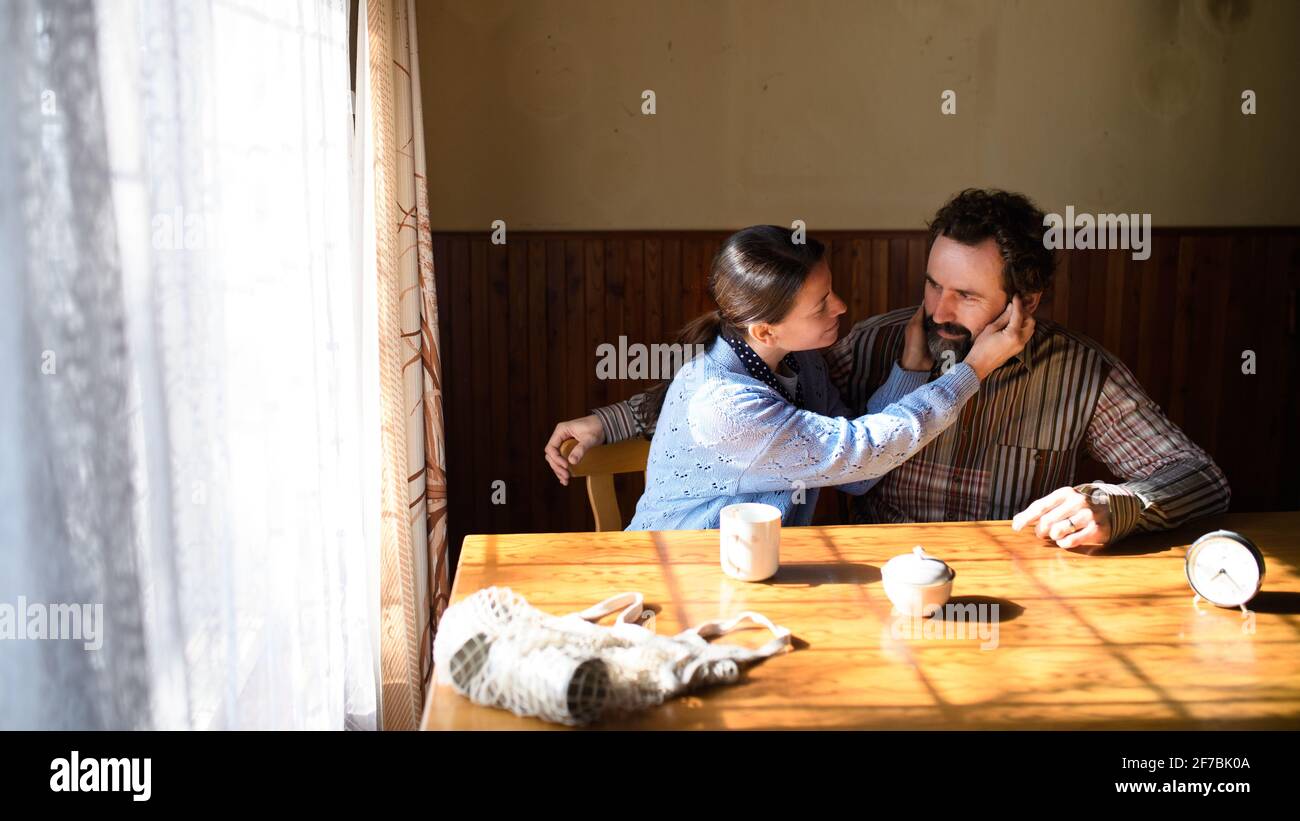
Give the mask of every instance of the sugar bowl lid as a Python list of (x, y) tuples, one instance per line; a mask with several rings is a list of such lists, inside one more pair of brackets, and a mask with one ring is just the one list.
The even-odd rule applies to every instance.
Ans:
[(915, 585), (928, 585), (947, 581), (956, 574), (951, 567), (941, 560), (927, 554), (921, 546), (917, 544), (910, 553), (902, 554), (889, 559), (881, 572), (892, 581)]

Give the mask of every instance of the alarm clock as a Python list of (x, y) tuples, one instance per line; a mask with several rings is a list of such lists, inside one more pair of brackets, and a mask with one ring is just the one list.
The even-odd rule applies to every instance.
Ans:
[(1185, 568), (1188, 581), (1197, 595), (1218, 606), (1228, 608), (1243, 606), (1257, 594), (1261, 588), (1265, 570), (1265, 563), (1261, 551), (1245, 536), (1232, 531), (1218, 530), (1202, 535), (1186, 551)]

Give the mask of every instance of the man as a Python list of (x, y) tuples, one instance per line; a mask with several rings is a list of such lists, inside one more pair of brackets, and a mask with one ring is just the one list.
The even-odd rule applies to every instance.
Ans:
[[(1107, 545), (1134, 533), (1166, 529), (1227, 508), (1231, 491), (1221, 470), (1167, 418), (1118, 359), (1091, 340), (1042, 319), (1023, 352), (993, 372), (962, 411), (958, 421), (907, 462), (889, 473), (867, 495), (851, 500), (854, 522), (900, 522), (1011, 519), (1015, 531), (1032, 525), (1037, 535), (1063, 548)], [(963, 357), (980, 331), (1018, 294), (1032, 316), (1055, 271), (1054, 253), (1044, 245), (1044, 215), (1025, 196), (1004, 191), (967, 189), (943, 206), (932, 220), (923, 309), (928, 346), (933, 357), (930, 373), (917, 374), (918, 386)], [(913, 306), (862, 321), (825, 353), (835, 383), (851, 412), (860, 414), (902, 353), (906, 323), (916, 310)], [(587, 446), (654, 433), (643, 394), (557, 426), (546, 446), (547, 460), (565, 485), (569, 471), (557, 448), (569, 437), (580, 441), (570, 458), (575, 465)], [(1124, 482), (1071, 484), (1081, 455), (1091, 455)]]

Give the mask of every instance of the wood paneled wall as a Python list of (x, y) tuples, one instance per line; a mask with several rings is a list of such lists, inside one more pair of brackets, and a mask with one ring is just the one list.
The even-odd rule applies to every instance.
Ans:
[[(555, 423), (643, 390), (652, 383), (595, 379), (596, 349), (602, 343), (669, 342), (684, 322), (712, 307), (703, 286), (709, 262), (728, 232), (511, 232), (506, 245), (491, 245), (488, 233), (435, 232), (433, 237), (442, 349), (449, 485), (449, 527), (456, 556), (464, 534), (590, 530), (591, 516), (580, 480), (562, 488), (546, 465), (541, 450)], [(1234, 511), (1300, 508), (1300, 441), (1298, 299), (1300, 284), (1300, 228), (1156, 230), (1150, 260), (1133, 261), (1128, 251), (1067, 251), (1040, 314), (1094, 338), (1125, 361), (1166, 413), (1215, 458), (1230, 479)], [(860, 318), (920, 302), (927, 249), (925, 232), (836, 231), (814, 234), (829, 247), (835, 289), (849, 306), (842, 330)], [(620, 483), (622, 510), (629, 516), (641, 489), (638, 479)], [(1243, 351), (1255, 352), (1256, 374), (1242, 373)], [(495, 482), (504, 482), (505, 504), (493, 504)]]

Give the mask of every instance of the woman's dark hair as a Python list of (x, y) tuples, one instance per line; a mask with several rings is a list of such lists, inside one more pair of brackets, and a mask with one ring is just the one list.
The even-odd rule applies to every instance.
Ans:
[(714, 256), (707, 280), (708, 293), (718, 308), (688, 323), (679, 333), (677, 342), (684, 344), (710, 344), (720, 331), (727, 330), (740, 335), (749, 324), (780, 322), (789, 312), (808, 275), (824, 257), (825, 249), (823, 243), (811, 238), (800, 244), (793, 243), (791, 230), (773, 225), (755, 225), (731, 234)]
[(1051, 282), (1056, 262), (1054, 252), (1045, 245), (1044, 213), (1022, 194), (1004, 191), (968, 188), (962, 191), (942, 206), (929, 225), (931, 246), (937, 237), (944, 236), (967, 245), (976, 245), (989, 238), (994, 238), (1003, 261), (1003, 288), (1010, 295), (1025, 295), (1045, 291)]
[[(786, 317), (809, 274), (825, 256), (825, 246), (820, 242), (807, 236), (804, 243), (794, 244), (791, 229), (773, 225), (757, 225), (745, 228), (729, 236), (713, 259), (707, 281), (708, 292), (718, 308), (690, 321), (679, 332), (675, 343), (693, 346), (685, 350), (694, 351), (697, 345), (709, 345), (722, 332), (743, 335), (746, 326), (757, 323), (777, 323)], [(665, 381), (649, 391), (645, 402), (637, 411), (646, 427), (658, 417), (669, 382)]]

